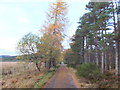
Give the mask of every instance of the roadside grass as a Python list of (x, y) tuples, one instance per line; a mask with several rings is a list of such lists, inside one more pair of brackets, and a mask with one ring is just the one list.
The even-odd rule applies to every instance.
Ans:
[(0, 62), (2, 65), (0, 69), (1, 74), (0, 78), (4, 79), (3, 80), (8, 78), (8, 79), (12, 77), (18, 76), (22, 73), (31, 73), (31, 71), (37, 71), (36, 67), (34, 63), (20, 62)]
[[(78, 80), (79, 82), (79, 86), (82, 88), (116, 88), (116, 89), (120, 87), (120, 86), (119, 82), (120, 78), (119, 76), (115, 76), (115, 70), (114, 69), (110, 71), (105, 71), (103, 75), (102, 74), (99, 76), (95, 75), (97, 76), (91, 77), (85, 77), (81, 76), (81, 71), (80, 73), (79, 71), (80, 75), (79, 73), (78, 75), (78, 69), (70, 67), (69, 68), (70, 70), (75, 76)], [(88, 70), (83, 70), (86, 71)], [(83, 71), (82, 73), (84, 73)], [(87, 75), (89, 75), (88, 73)]]
[[(32, 88), (37, 87), (35, 88), (40, 88), (45, 85), (45, 84), (52, 76), (58, 68), (59, 66), (54, 67), (56, 68), (51, 68), (50, 72), (49, 70), (48, 72), (43, 66), (40, 73), (39, 71), (38, 73), (38, 69), (37, 71), (35, 64), (31, 63), (19, 62), (3, 62), (1, 63), (2, 65), (0, 69), (1, 76), (0, 77), (1, 81), (0, 79), (0, 85), (2, 85), (2, 88)], [(39, 85), (36, 84), (39, 83)]]
[[(41, 73), (38, 72), (35, 66), (36, 65), (32, 63), (20, 62), (0, 62), (1, 66), (0, 71), (1, 73), (0, 80), (1, 78), (0, 83), (2, 86), (2, 88), (26, 88), (26, 86), (29, 86), (28, 83), (23, 83), (26, 81), (31, 81), (32, 78), (33, 80), (33, 76), (41, 74)], [(31, 73), (32, 72), (34, 73)], [(37, 80), (37, 77), (36, 78)], [(31, 83), (32, 85), (32, 82)], [(20, 87), (21, 86), (23, 87)]]
[(33, 88), (35, 83), (39, 78), (40, 77), (44, 75), (45, 70), (46, 69), (42, 68), (41, 72), (38, 72), (34, 63), (18, 62), (0, 62), (1, 66), (0, 71), (1, 75), (0, 76), (0, 84), (2, 87), (3, 88)]
[(45, 74), (38, 79), (34, 86), (34, 88), (42, 88), (47, 82), (54, 74), (56, 70), (52, 70), (45, 73)]
[(32, 71), (32, 73), (22, 73), (16, 76), (2, 80), (1, 85), (2, 83), (2, 88), (33, 88), (35, 83), (39, 78), (40, 77), (41, 77), (45, 74), (42, 72)]

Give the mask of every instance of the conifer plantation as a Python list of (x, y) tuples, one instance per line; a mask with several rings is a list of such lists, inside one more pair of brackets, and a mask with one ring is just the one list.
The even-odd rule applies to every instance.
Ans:
[[(71, 49), (66, 50), (66, 52), (65, 59), (68, 64), (68, 66), (71, 66), (77, 69), (78, 75), (80, 75), (86, 77), (93, 78), (97, 79), (98, 77), (104, 78), (103, 81), (105, 84), (104, 80), (107, 80), (107, 82), (111, 82), (108, 80), (112, 80), (112, 76), (114, 76), (118, 79), (113, 78), (117, 81), (113, 81), (114, 83), (117, 82), (119, 83), (120, 67), (120, 27), (120, 23), (118, 15), (120, 10), (120, 6), (117, 5), (120, 5), (116, 2), (112, 2), (108, 1), (110, 2), (89, 2), (86, 6), (86, 8), (85, 8), (88, 12), (83, 15), (79, 20), (77, 29), (75, 34), (72, 38), (72, 43), (70, 43)], [(102, 76), (104, 75), (108, 75), (108, 78), (106, 79)], [(101, 84), (100, 88), (101, 87), (103, 87), (107, 86), (107, 84), (105, 86)], [(99, 78), (98, 81), (103, 79), (101, 79)], [(108, 86), (109, 87), (113, 87), (109, 85)]]

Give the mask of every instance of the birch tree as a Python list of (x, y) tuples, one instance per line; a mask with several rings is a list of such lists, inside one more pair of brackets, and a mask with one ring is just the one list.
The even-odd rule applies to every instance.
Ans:
[(40, 71), (40, 65), (42, 61), (41, 58), (42, 58), (40, 54), (39, 55), (38, 50), (39, 52), (38, 47), (40, 43), (40, 38), (38, 36), (31, 33), (29, 33), (24, 36), (23, 37), (18, 43), (17, 48), (17, 49), (20, 53), (22, 55), (19, 57), (23, 60), (31, 62), (34, 62), (35, 63), (38, 70)]

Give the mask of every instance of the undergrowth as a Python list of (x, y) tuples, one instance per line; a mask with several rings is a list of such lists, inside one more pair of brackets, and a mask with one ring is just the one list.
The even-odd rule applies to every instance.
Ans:
[(100, 76), (101, 76), (100, 70), (96, 65), (92, 63), (87, 63), (89, 64), (80, 64), (82, 65), (78, 66), (77, 71), (77, 75), (88, 78), (96, 78)]
[(120, 79), (120, 77), (116, 76), (115, 77), (115, 73), (111, 73), (114, 71), (105, 71), (103, 75), (102, 73), (101, 75), (100, 70), (95, 64), (89, 63), (87, 64), (82, 64), (75, 69), (77, 70), (76, 75), (79, 77), (77, 78), (83, 77), (89, 80), (91, 80), (89, 81), (93, 84), (97, 84), (98, 86), (98, 88), (116, 88), (120, 87), (119, 81)]

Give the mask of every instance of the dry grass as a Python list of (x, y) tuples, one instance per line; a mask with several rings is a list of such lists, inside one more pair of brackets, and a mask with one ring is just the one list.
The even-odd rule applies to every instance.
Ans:
[(1, 63), (2, 63), (2, 67), (0, 68), (0, 72), (1, 71), (3, 76), (13, 75), (18, 74), (22, 72), (25, 72), (31, 70), (36, 70), (35, 64), (33, 63), (20, 62), (0, 62)]
[(43, 73), (42, 72), (38, 72), (34, 63), (18, 62), (0, 62), (1, 65), (0, 70), (2, 76), (0, 77), (2, 80), (1, 79), (0, 84), (2, 84), (2, 87), (5, 88), (30, 88), (34, 87), (34, 85), (38, 78), (39, 80), (40, 76), (43, 76)]

